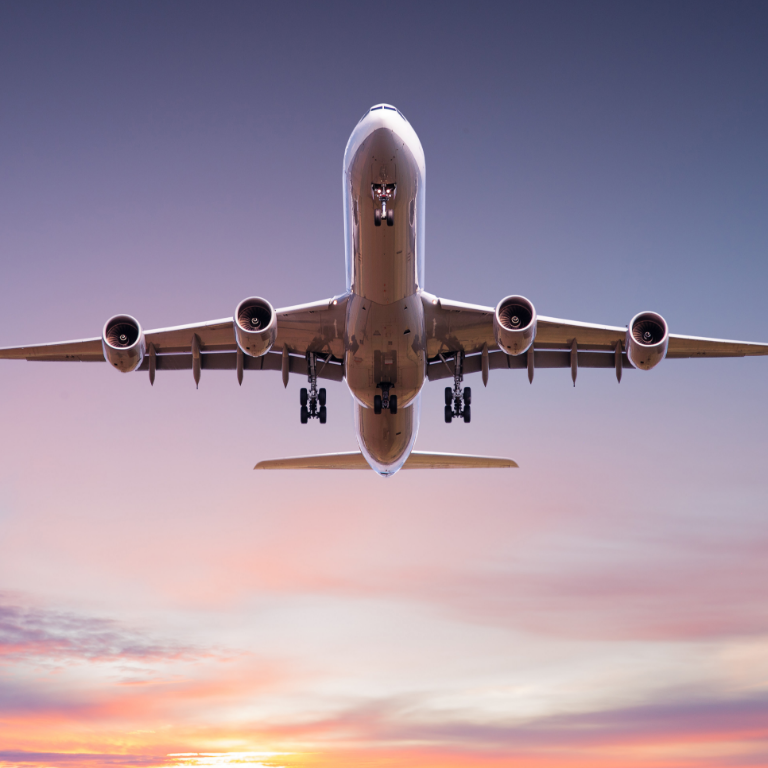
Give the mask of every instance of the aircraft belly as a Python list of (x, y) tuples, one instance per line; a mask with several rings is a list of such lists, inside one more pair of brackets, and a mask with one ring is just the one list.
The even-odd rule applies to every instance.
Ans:
[[(351, 228), (348, 246), (352, 250), (350, 285), (351, 292), (381, 304), (397, 301), (411, 295), (420, 289), (418, 270), (419, 230), (423, 225), (423, 179), (419, 164), (408, 145), (393, 129), (381, 128), (372, 132), (363, 142), (352, 158), (345, 172), (345, 194), (349, 195), (348, 203), (351, 214), (348, 224)], [(386, 208), (393, 213), (393, 222), (390, 227), (385, 218), (376, 223), (375, 211), (382, 209), (374, 194), (374, 188), (388, 187), (392, 196)]]
[(418, 293), (401, 300), (387, 304), (378, 304), (355, 294), (349, 297), (346, 331), (347, 335), (345, 369), (347, 384), (353, 396), (361, 406), (373, 409), (375, 395), (382, 395), (381, 384), (390, 384), (390, 394), (397, 397), (398, 408), (405, 408), (418, 396), (426, 380), (426, 352), (425, 348), (423, 304)]
[(397, 415), (386, 412), (376, 415), (373, 410), (355, 403), (355, 423), (359, 447), (371, 467), (382, 476), (390, 476), (401, 468), (412, 451), (418, 431), (420, 412), (420, 398), (417, 397), (408, 408), (398, 409)]

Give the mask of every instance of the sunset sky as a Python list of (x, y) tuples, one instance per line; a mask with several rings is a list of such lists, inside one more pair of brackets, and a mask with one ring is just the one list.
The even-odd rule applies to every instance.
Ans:
[[(372, 472), (252, 472), (259, 459), (356, 449), (351, 397), (344, 384), (328, 384), (329, 424), (299, 424), (299, 376), (284, 389), (278, 373), (249, 371), (241, 388), (233, 372), (205, 371), (197, 391), (189, 371), (125, 374), (97, 364), (0, 363), (0, 767), (261, 765), (276, 768), (742, 768), (768, 766), (768, 359), (667, 360), (651, 372), (582, 370), (574, 389), (568, 371), (492, 371), (487, 390), (473, 378), (473, 423), (443, 424), (441, 383), (425, 387), (417, 449), (510, 456), (520, 469), (404, 472), (386, 481)], [(397, 105), (420, 135), (427, 161), (426, 289), (446, 298), (493, 306), (507, 294), (525, 294), (543, 315), (624, 326), (639, 310), (659, 311), (676, 333), (768, 342), (768, 4), (757, 2), (484, 3), (26, 2), (0, 4), (0, 346), (98, 336), (107, 317), (128, 311), (150, 328), (228, 317), (243, 297), (260, 294), (277, 307), (326, 298), (344, 290), (341, 170), (346, 139), (367, 107), (383, 101)]]

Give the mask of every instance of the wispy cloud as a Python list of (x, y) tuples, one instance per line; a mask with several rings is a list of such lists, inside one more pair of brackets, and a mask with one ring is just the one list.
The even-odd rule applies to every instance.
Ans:
[(62, 766), (62, 768), (90, 768), (94, 766), (117, 766), (123, 768), (180, 768), (198, 766), (221, 766), (248, 765), (254, 768), (278, 768), (278, 763), (273, 760), (281, 756), (273, 753), (253, 752), (197, 752), (162, 755), (136, 755), (74, 752), (72, 753), (48, 752), (0, 751), (0, 768), (16, 768), (16, 766)]
[(123, 766), (127, 768), (149, 768), (160, 765), (164, 762), (163, 756), (124, 755), (120, 754), (41, 752), (5, 750), (0, 752), (0, 768), (20, 766), (66, 766), (70, 768), (76, 768), (80, 766)]
[(195, 658), (207, 654), (201, 649), (171, 641), (153, 640), (140, 631), (108, 618), (95, 617), (74, 612), (19, 605), (0, 593), (0, 662), (39, 661), (47, 663), (81, 661), (95, 662), (115, 660), (149, 662)]

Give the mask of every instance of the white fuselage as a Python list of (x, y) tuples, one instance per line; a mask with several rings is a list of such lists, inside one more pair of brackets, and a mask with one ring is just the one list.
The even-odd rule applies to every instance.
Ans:
[[(345, 151), (343, 177), (345, 242), (348, 300), (345, 346), (346, 381), (354, 398), (356, 430), (360, 449), (373, 469), (382, 475), (391, 475), (403, 465), (413, 447), (419, 426), (420, 393), (426, 379), (427, 358), (423, 304), (420, 296), (424, 280), (425, 162), (422, 146), (413, 128), (393, 106), (379, 105), (369, 110), (354, 129)], [(374, 413), (374, 398), (383, 392), (382, 386), (398, 399), (397, 413)], [(390, 227), (384, 219), (377, 227), (375, 217), (382, 204), (374, 192), (385, 188), (388, 194), (387, 209), (393, 211), (394, 221)]]

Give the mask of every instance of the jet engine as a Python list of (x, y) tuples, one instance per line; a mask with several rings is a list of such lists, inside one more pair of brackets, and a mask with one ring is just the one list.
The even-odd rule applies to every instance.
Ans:
[(649, 370), (657, 365), (665, 356), (667, 352), (669, 335), (667, 323), (659, 314), (652, 312), (642, 312), (633, 317), (628, 327), (627, 338), (627, 353), (630, 361), (634, 367), (644, 370)]
[(499, 303), (494, 313), (494, 332), (497, 343), (508, 355), (520, 355), (526, 352), (533, 342), (536, 333), (537, 317), (533, 304), (527, 299), (521, 296), (508, 296)]
[(105, 324), (102, 335), (102, 344), (104, 355), (107, 361), (122, 372), (131, 372), (136, 370), (142, 363), (145, 353), (145, 341), (142, 329), (138, 321), (130, 315), (116, 315), (109, 319)]
[(246, 354), (253, 357), (258, 357), (267, 353), (275, 342), (277, 331), (277, 317), (274, 309), (268, 301), (259, 297), (249, 297), (240, 302), (235, 311), (234, 322), (238, 346)]

